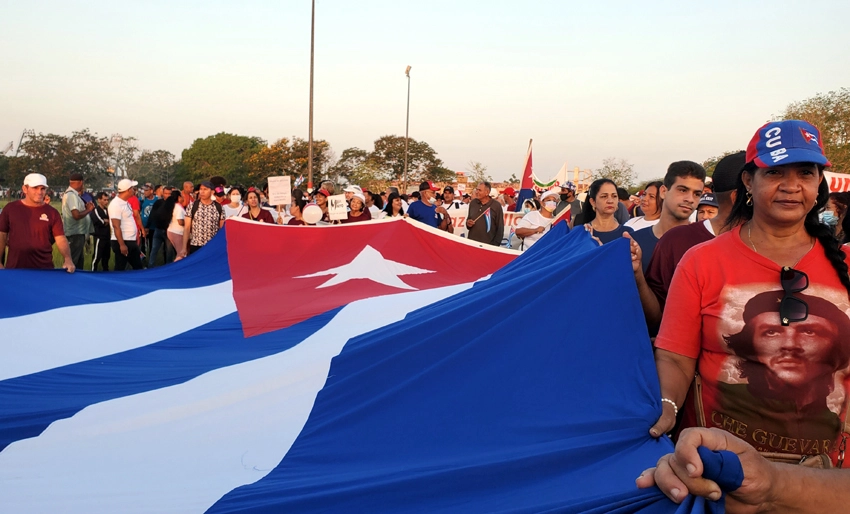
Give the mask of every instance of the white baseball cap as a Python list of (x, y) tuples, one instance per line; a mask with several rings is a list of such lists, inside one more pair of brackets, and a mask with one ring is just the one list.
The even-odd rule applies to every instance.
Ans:
[(348, 185), (344, 190), (344, 192), (357, 193), (362, 194), (362, 190), (360, 186), (356, 185)]
[(547, 191), (541, 195), (540, 200), (542, 202), (546, 199), (552, 197), (558, 198), (559, 197), (559, 193), (558, 193), (553, 190), (548, 190), (550, 191)]
[(360, 200), (364, 207), (365, 207), (366, 200), (365, 202), (365, 196), (362, 194), (358, 192), (359, 193), (354, 193), (353, 198), (357, 198)]
[(129, 190), (129, 189), (138, 185), (138, 182), (126, 178), (121, 180), (120, 180), (117, 186), (117, 192), (123, 192)]
[(30, 187), (37, 187), (42, 186), (46, 187), (48, 186), (46, 178), (44, 175), (36, 173), (32, 173), (27, 175), (24, 179), (23, 185)]

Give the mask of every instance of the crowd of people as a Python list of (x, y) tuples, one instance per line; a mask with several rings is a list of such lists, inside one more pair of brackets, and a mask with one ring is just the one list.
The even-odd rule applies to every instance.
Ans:
[[(293, 190), (291, 205), (269, 206), (267, 189), (231, 187), (220, 176), (196, 185), (186, 181), (181, 189), (145, 184), (137, 196), (138, 183), (125, 178), (118, 183), (114, 197), (102, 192), (87, 200), (82, 176), (72, 174), (59, 211), (44, 203), (46, 179), (34, 173), (24, 179), (23, 198), (0, 211), (0, 256), (9, 247), (6, 268), (52, 268), (51, 246), (55, 243), (69, 272), (82, 267), (83, 248), (90, 234), (95, 242), (92, 269), (107, 269), (111, 252), (115, 254), (115, 270), (153, 266), (160, 251), (166, 263), (185, 258), (209, 243), (230, 216), (271, 224), (357, 223), (374, 219), (405, 217), (453, 233), (452, 209), (467, 208), (466, 226), (469, 239), (494, 246), (503, 243), (505, 209), (524, 212), (515, 230), (524, 250), (539, 241), (565, 209), (568, 229), (583, 229), (601, 245), (628, 238), (635, 283), (654, 350), (661, 393), (662, 414), (649, 431), (652, 437), (679, 435), (677, 450), (638, 478), (639, 487), (658, 486), (677, 503), (690, 491), (713, 498), (719, 495), (718, 485), (702, 480), (694, 444), (731, 449), (740, 455), (745, 469), (744, 487), (731, 494), (733, 508), (766, 501), (792, 506), (823, 490), (819, 484), (842, 484), (844, 502), (850, 494), (850, 473), (808, 469), (842, 467), (850, 425), (850, 340), (850, 277), (844, 244), (850, 233), (850, 193), (830, 193), (823, 172), (829, 165), (817, 128), (800, 120), (770, 122), (758, 130), (745, 150), (720, 159), (711, 178), (700, 164), (688, 160), (671, 163), (662, 181), (650, 182), (634, 197), (606, 177), (592, 182), (582, 202), (571, 182), (517, 203), (515, 190), (495, 191), (489, 182), (478, 183), (470, 196), (456, 197), (454, 189), (424, 181), (410, 196), (392, 188), (376, 193), (351, 184), (343, 189), (346, 211), (341, 217), (329, 204), (337, 187), (326, 181), (313, 191)], [(798, 477), (812, 488), (793, 498), (765, 483), (765, 477), (786, 484), (784, 477)], [(776, 463), (797, 464), (778, 468)]]

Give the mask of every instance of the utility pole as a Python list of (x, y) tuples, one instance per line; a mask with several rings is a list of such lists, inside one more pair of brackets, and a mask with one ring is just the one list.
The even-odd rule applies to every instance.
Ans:
[(408, 157), (409, 137), (409, 118), (410, 96), (410, 74), (411, 66), (408, 65), (405, 72), (407, 79), (408, 86), (407, 99), (407, 109), (406, 120), (405, 141), (404, 164), (403, 187), (402, 194), (406, 194), (407, 192)]
[(309, 93), (309, 122), (308, 145), (308, 190), (313, 191), (313, 92), (314, 70), (314, 42), (315, 20), (315, 0), (312, 0), (311, 40), (310, 55), (310, 70)]

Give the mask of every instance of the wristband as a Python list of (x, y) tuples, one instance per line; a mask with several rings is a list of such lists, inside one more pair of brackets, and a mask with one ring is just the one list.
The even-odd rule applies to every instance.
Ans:
[(674, 410), (674, 416), (678, 416), (678, 408), (675, 402), (667, 398), (662, 398), (661, 401), (664, 402), (668, 403), (673, 406)]

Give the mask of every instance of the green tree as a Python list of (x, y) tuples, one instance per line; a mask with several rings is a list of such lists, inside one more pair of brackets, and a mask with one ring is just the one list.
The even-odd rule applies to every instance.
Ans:
[(624, 159), (619, 159), (610, 157), (603, 160), (603, 164), (601, 168), (596, 169), (591, 176), (591, 182), (601, 178), (607, 178), (612, 180), (620, 187), (627, 189), (632, 188), (635, 184), (637, 176), (633, 169), (633, 165)]
[(41, 134), (33, 135), (24, 140), (20, 148), (20, 153), (14, 169), (10, 169), (11, 178), (15, 185), (20, 184), (26, 173), (42, 173), (52, 186), (57, 189), (67, 187), (68, 176), (72, 173), (80, 173), (85, 177), (88, 187), (98, 189), (104, 186), (108, 180), (107, 170), (112, 152), (107, 138), (98, 136), (87, 129), (74, 132), (69, 136), (55, 134)]
[(223, 176), (231, 183), (248, 183), (250, 175), (250, 168), (247, 162), (251, 156), (259, 152), (266, 146), (266, 142), (258, 137), (241, 136), (222, 132), (202, 139), (196, 139), (191, 146), (182, 152), (182, 162), (188, 172), (189, 178), (196, 183), (214, 176)]
[[(251, 155), (246, 162), (249, 170), (245, 183), (260, 184), (264, 182), (271, 176), (290, 176), (293, 180), (302, 174), (306, 178), (308, 173), (309, 147), (308, 141), (294, 136), (292, 139), (282, 138), (270, 145)], [(313, 165), (314, 175), (317, 179), (324, 173), (328, 166), (331, 155), (330, 145), (325, 140), (313, 140)]]
[(171, 152), (164, 150), (144, 150), (128, 167), (128, 176), (133, 179), (141, 183), (148, 182), (155, 184), (172, 185), (179, 185), (174, 181), (175, 177), (175, 156)]
[(788, 105), (785, 109), (776, 119), (780, 120), (789, 119), (802, 119), (816, 126), (820, 131), (825, 153), (830, 160), (834, 171), (850, 173), (850, 88), (844, 87), (838, 90), (825, 93), (821, 93), (811, 98)]
[[(405, 138), (392, 135), (385, 135), (374, 142), (374, 151), (370, 153), (369, 159), (373, 166), (382, 174), (393, 180), (402, 180), (404, 175), (404, 160)], [(408, 173), (407, 180), (408, 184), (415, 183), (433, 176), (445, 176), (445, 171), (433, 169), (443, 167), (443, 161), (437, 157), (437, 153), (428, 143), (417, 141), (411, 138), (408, 145)]]
[(477, 184), (485, 181), (492, 182), (493, 180), (491, 176), (487, 172), (487, 166), (477, 161), (470, 161), (467, 165), (468, 176), (470, 183)]
[(508, 180), (508, 184), (520, 184), (520, 179), (514, 174), (516, 173), (512, 173)]

